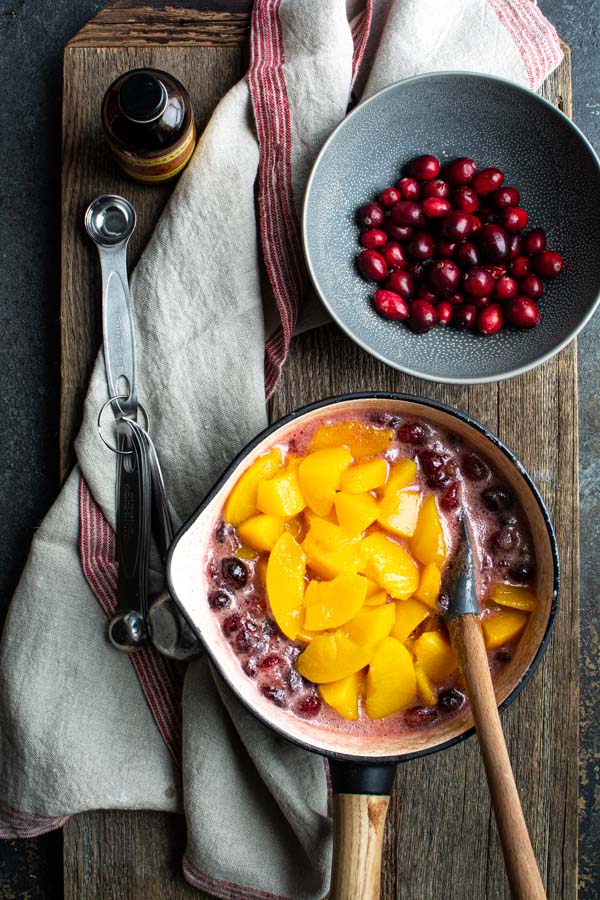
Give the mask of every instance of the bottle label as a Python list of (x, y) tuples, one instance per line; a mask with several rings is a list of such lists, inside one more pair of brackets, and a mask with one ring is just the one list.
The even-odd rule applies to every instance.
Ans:
[(182, 171), (189, 161), (194, 150), (196, 137), (194, 122), (192, 121), (188, 130), (168, 152), (163, 155), (149, 158), (141, 158), (125, 151), (111, 143), (111, 148), (120, 166), (129, 176), (138, 181), (156, 183), (170, 179)]

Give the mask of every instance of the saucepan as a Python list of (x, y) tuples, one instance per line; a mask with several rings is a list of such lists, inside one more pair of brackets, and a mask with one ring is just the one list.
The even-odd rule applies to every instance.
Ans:
[(284, 443), (300, 428), (342, 413), (350, 417), (367, 411), (423, 418), (464, 440), (487, 457), (500, 476), (519, 499), (530, 527), (537, 565), (537, 604), (510, 663), (503, 667), (495, 682), (497, 701), (502, 708), (511, 703), (533, 673), (548, 642), (558, 603), (559, 567), (556, 541), (549, 515), (539, 493), (523, 466), (501, 441), (480, 424), (456, 409), (418, 397), (384, 392), (350, 394), (331, 398), (300, 408), (264, 430), (241, 451), (173, 541), (167, 564), (168, 583), (174, 599), (202, 644), (213, 666), (238, 698), (262, 723), (293, 743), (329, 758), (334, 799), (334, 852), (332, 896), (336, 900), (358, 900), (379, 897), (381, 854), (385, 818), (397, 763), (450, 747), (473, 733), (473, 722), (468, 706), (434, 724), (386, 737), (361, 734), (360, 728), (350, 734), (331, 730), (276, 706), (258, 690), (223, 637), (218, 620), (206, 601), (210, 588), (206, 568), (211, 539), (221, 519), (225, 499), (242, 473), (262, 454), (276, 444)]

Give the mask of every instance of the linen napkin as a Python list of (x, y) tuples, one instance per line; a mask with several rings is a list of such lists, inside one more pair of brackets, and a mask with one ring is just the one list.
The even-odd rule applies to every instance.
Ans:
[[(138, 349), (138, 393), (148, 412), (178, 521), (187, 518), (233, 455), (266, 423), (265, 396), (273, 391), (299, 321), (306, 328), (320, 316), (314, 300), (302, 309), (305, 283), (297, 214), (309, 168), (324, 140), (344, 116), (352, 93), (363, 99), (395, 80), (430, 70), (459, 69), (498, 74), (535, 89), (562, 58), (558, 37), (532, 0), (368, 0), (365, 6), (340, 0), (254, 0), (249, 74), (220, 102), (133, 275), (131, 289)], [(320, 898), (328, 890), (331, 849), (325, 762), (271, 734), (242, 707), (201, 658), (180, 671), (149, 647), (128, 657), (113, 650), (106, 640), (106, 617), (115, 606), (117, 565), (114, 551), (115, 459), (97, 437), (95, 417), (108, 396), (103, 361), (99, 356), (90, 382), (82, 428), (76, 444), (78, 462), (33, 541), (29, 559), (11, 606), (0, 650), (0, 836), (29, 837), (62, 826), (69, 816), (82, 810), (130, 808), (185, 812), (189, 840), (183, 866), (187, 881), (222, 898)]]

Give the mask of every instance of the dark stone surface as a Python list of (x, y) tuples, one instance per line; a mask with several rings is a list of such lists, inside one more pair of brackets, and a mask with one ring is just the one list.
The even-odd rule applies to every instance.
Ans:
[[(64, 44), (103, 4), (94, 0), (0, 0), (0, 114), (2, 189), (0, 227), (3, 273), (0, 336), (0, 510), (0, 624), (24, 563), (31, 537), (58, 490), (57, 432), (59, 387), (59, 236), (61, 51)], [(597, 548), (600, 544), (600, 504), (597, 487), (600, 471), (600, 379), (597, 350), (600, 332), (598, 315), (579, 339), (581, 465), (582, 571), (582, 662), (585, 681), (582, 704), (581, 900), (600, 896), (598, 813), (597, 807), (599, 726), (596, 712), (600, 659), (597, 624), (594, 620)], [(600, 143), (600, 98), (598, 88), (600, 1), (594, 0), (566, 3), (561, 0), (541, 0), (541, 6), (573, 51), (574, 119), (598, 150)], [(29, 841), (0, 843), (0, 898), (48, 899), (62, 896), (60, 834)]]

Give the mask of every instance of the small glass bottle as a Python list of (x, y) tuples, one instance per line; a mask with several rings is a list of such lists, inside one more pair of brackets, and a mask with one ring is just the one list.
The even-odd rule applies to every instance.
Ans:
[(152, 183), (165, 181), (177, 175), (187, 164), (193, 152), (196, 139), (193, 111), (189, 95), (181, 83), (171, 75), (158, 69), (144, 68), (129, 71), (117, 78), (108, 89), (103, 99), (101, 112), (103, 128), (112, 151), (121, 168), (132, 178), (138, 181)]

